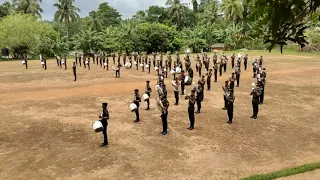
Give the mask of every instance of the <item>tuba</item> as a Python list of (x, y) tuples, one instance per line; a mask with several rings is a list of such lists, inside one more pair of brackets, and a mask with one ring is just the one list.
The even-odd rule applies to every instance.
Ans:
[(162, 111), (163, 113), (164, 108), (163, 104), (159, 97), (157, 97), (156, 100), (157, 107), (161, 113)]

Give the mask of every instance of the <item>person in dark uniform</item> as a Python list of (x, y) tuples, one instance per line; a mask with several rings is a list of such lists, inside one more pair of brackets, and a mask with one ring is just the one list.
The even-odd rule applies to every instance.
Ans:
[(145, 63), (144, 65), (145, 59), (143, 57), (141, 64), (140, 65), (142, 69), (141, 73), (142, 72), (144, 72)]
[(199, 79), (198, 83), (200, 83), (200, 84), (202, 88), (201, 89), (201, 93), (200, 91), (201, 95), (201, 101), (203, 101), (204, 97), (204, 91), (206, 80), (205, 81), (205, 76), (203, 76)]
[(25, 68), (28, 69), (28, 65), (27, 56), (24, 57), (25, 64)]
[(260, 87), (261, 93), (259, 97), (259, 104), (261, 104), (261, 106), (264, 102), (264, 94), (266, 81), (264, 77), (262, 77), (259, 82), (258, 85), (259, 89)]
[(113, 60), (113, 64), (115, 64), (115, 60), (116, 54), (114, 53), (111, 54)]
[(78, 80), (77, 79), (76, 68), (76, 62), (73, 62), (73, 66), (72, 66), (74, 77), (74, 81)]
[(120, 59), (121, 61), (121, 53), (118, 53), (117, 58), (118, 64), (121, 64)]
[(191, 79), (193, 79), (194, 75), (193, 74), (193, 69), (190, 67), (188, 70), (188, 74)]
[(263, 56), (260, 56), (259, 61), (259, 66), (262, 66), (263, 64)]
[(231, 77), (229, 79), (229, 91), (232, 93), (234, 93), (235, 81), (235, 74), (234, 71), (231, 75)]
[(228, 119), (229, 119), (227, 123), (230, 124), (232, 124), (233, 119), (233, 115), (234, 103), (235, 98), (232, 92), (229, 92), (229, 93), (226, 99), (227, 99), (227, 107)]
[(151, 65), (151, 59), (149, 57), (148, 64), (149, 67), (148, 68), (148, 72), (150, 75)]
[(147, 109), (145, 110), (149, 110), (150, 108), (150, 98), (152, 90), (151, 86), (150, 85), (150, 81), (146, 81), (146, 86), (145, 93), (150, 97), (146, 100), (147, 104)]
[(198, 67), (199, 77), (201, 77), (202, 65), (201, 59), (198, 63)]
[(44, 66), (44, 70), (47, 70), (47, 63), (46, 58), (43, 58)]
[(224, 70), (225, 73), (227, 69), (227, 62), (228, 60), (226, 56), (224, 55), (223, 54), (223, 58), (222, 62)]
[(107, 107), (108, 103), (102, 103), (102, 112), (100, 116), (98, 117), (102, 119), (100, 120), (103, 126), (103, 130), (102, 131), (104, 137), (104, 141), (105, 142), (101, 143), (100, 147), (104, 147), (108, 145), (108, 142), (107, 129), (109, 117), (109, 113), (107, 109)]
[(222, 76), (222, 72), (223, 66), (222, 59), (219, 65), (219, 76)]
[(251, 93), (249, 94), (252, 95), (252, 99), (253, 115), (249, 118), (257, 119), (257, 117), (259, 110), (259, 97), (261, 94), (261, 92), (260, 87), (256, 87), (255, 84), (252, 89), (253, 89)]
[(99, 60), (100, 66), (101, 68), (103, 64), (104, 66), (105, 61), (104, 57), (101, 55), (100, 54)]
[(229, 92), (229, 81), (225, 81), (225, 86), (222, 86), (222, 88), (224, 92), (224, 107), (221, 109), (226, 110), (227, 110), (227, 101), (226, 97), (228, 92)]
[(126, 62), (126, 54), (124, 52), (123, 57), (123, 63), (125, 66)]
[(201, 82), (198, 82), (198, 88), (197, 86), (196, 97), (197, 109), (198, 110), (194, 113), (199, 114), (201, 110), (201, 103), (203, 99), (202, 95), (202, 91), (203, 91)]
[(256, 78), (257, 76), (258, 64), (257, 59), (255, 59), (252, 64), (253, 66), (253, 78)]
[(163, 81), (161, 84), (163, 95), (161, 95), (167, 97), (167, 93), (168, 95), (166, 86)]
[(88, 70), (90, 70), (90, 56), (89, 58), (88, 56), (87, 61)]
[(56, 60), (57, 66), (58, 68), (60, 66), (59, 61), (60, 63), (59, 59), (58, 55), (57, 57), (56, 55)]
[(116, 78), (120, 78), (120, 70), (121, 66), (119, 62), (116, 68)]
[(64, 64), (65, 68), (63, 69), (67, 70), (67, 59), (65, 55), (64, 60)]
[(172, 69), (172, 61), (171, 54), (168, 54), (167, 59), (168, 57), (168, 65), (170, 72)]
[(75, 62), (77, 66), (78, 64), (78, 55), (79, 54), (75, 53)]
[(103, 69), (107, 68), (106, 67), (105, 62), (106, 64), (106, 59), (104, 58), (101, 59), (103, 64)]
[(215, 63), (213, 69), (214, 67), (214, 77), (215, 81), (213, 82), (217, 82), (217, 77), (218, 67), (217, 63)]
[(179, 82), (178, 78), (173, 79), (175, 80), (171, 80), (173, 81), (172, 86), (174, 87), (174, 91), (175, 103), (174, 105), (178, 105), (179, 103)]
[(236, 76), (237, 86), (235, 87), (239, 87), (240, 83), (240, 78), (241, 70), (239, 66), (236, 66), (235, 68), (235, 72)]
[(135, 103), (137, 107), (137, 109), (135, 111), (136, 116), (136, 120), (134, 122), (136, 123), (140, 121), (139, 112), (139, 107), (141, 100), (141, 98), (139, 94), (139, 90), (137, 89), (135, 89), (134, 92), (135, 96), (134, 94), (134, 98), (133, 103)]
[(196, 100), (195, 94), (195, 90), (191, 90), (191, 94), (190, 96), (186, 96), (186, 99), (190, 100), (189, 101), (188, 110), (188, 114), (190, 122), (190, 127), (187, 129), (192, 130), (194, 129), (195, 117), (194, 112), (195, 114), (194, 110), (195, 112), (195, 107), (194, 107)]
[(182, 70), (181, 73), (181, 80), (180, 78), (181, 84), (181, 95), (184, 95), (185, 85), (185, 77), (184, 70)]
[(233, 53), (231, 57), (231, 61), (232, 69), (234, 68), (235, 62), (235, 53)]
[(210, 91), (211, 87), (211, 81), (212, 73), (212, 69), (210, 69), (207, 76), (207, 90)]
[(244, 58), (244, 69), (247, 70), (247, 66), (248, 58), (248, 54), (246, 54)]
[(79, 65), (81, 68), (81, 62), (83, 61), (81, 61), (83, 57), (82, 55), (79, 55)]
[(63, 62), (62, 58), (59, 58), (59, 65), (61, 69), (62, 67), (62, 60)]
[(163, 67), (163, 57), (162, 53), (159, 53), (160, 59), (160, 65), (159, 65), (162, 70)]
[(213, 64), (216, 64), (218, 59), (217, 55), (218, 54), (214, 53), (213, 58)]
[(161, 100), (162, 107), (161, 116), (163, 127), (163, 131), (161, 133), (162, 135), (166, 135), (167, 133), (168, 125), (167, 118), (168, 120), (168, 115), (169, 101), (168, 101), (166, 96), (163, 96), (163, 98)]
[(104, 56), (103, 58), (106, 62), (106, 70), (110, 69), (109, 68), (109, 61), (108, 57), (106, 57), (106, 61)]

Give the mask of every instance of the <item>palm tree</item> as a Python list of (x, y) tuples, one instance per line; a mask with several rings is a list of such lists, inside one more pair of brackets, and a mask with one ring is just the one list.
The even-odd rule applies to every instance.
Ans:
[(85, 55), (93, 50), (93, 46), (97, 38), (97, 34), (98, 35), (96, 31), (93, 31), (89, 29), (90, 30), (83, 30), (79, 33), (73, 37), (73, 41), (76, 49), (81, 49)]
[(224, 13), (225, 17), (231, 20), (238, 21), (243, 18), (243, 14), (244, 8), (242, 3), (241, 0), (223, 0), (221, 7), (221, 9)]
[(59, 3), (56, 3), (52, 5), (58, 8), (58, 9), (54, 15), (54, 17), (55, 21), (62, 22), (64, 23), (67, 30), (67, 36), (69, 40), (69, 27), (68, 27), (70, 22), (73, 22), (79, 19), (80, 17), (78, 13), (76, 12), (81, 12), (79, 11), (81, 10), (72, 4), (76, 1), (74, 0), (59, 0)]
[(186, 17), (186, 8), (189, 8), (186, 5), (186, 3), (181, 3), (181, 1), (179, 0), (167, 0), (166, 5), (169, 6), (168, 11), (168, 13), (171, 18), (173, 22), (177, 27), (181, 29), (183, 26), (183, 21)]
[(218, 18), (219, 5), (217, 1), (213, 1), (209, 3), (204, 7), (204, 12), (200, 14), (199, 18), (202, 25), (203, 24), (212, 23), (216, 22), (216, 21)]
[(95, 11), (93, 11), (89, 13), (88, 25), (89, 25), (91, 29), (96, 31), (99, 32), (103, 29), (103, 22), (101, 18), (97, 12)]
[(30, 14), (41, 17), (41, 13), (44, 11), (41, 8), (39, 3), (43, 2), (41, 1), (43, 0), (13, 0), (13, 5), (17, 11), (20, 11), (26, 14)]

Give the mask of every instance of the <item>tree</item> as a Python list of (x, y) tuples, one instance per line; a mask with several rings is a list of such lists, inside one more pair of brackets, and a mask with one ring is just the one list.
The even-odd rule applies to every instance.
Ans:
[(67, 36), (69, 40), (69, 28), (70, 22), (74, 22), (78, 20), (80, 17), (78, 13), (76, 12), (80, 12), (80, 9), (73, 5), (73, 4), (75, 0), (59, 0), (59, 3), (55, 3), (53, 6), (57, 7), (58, 9), (54, 15), (54, 19), (59, 22), (64, 23), (65, 26), (67, 30)]
[(41, 13), (44, 11), (41, 8), (39, 3), (43, 2), (41, 1), (43, 0), (13, 0), (13, 5), (18, 12), (21, 12), (27, 14), (31, 14), (36, 16), (41, 17)]
[(152, 52), (165, 52), (172, 49), (172, 45), (174, 38), (175, 33), (175, 29), (159, 23), (143, 23), (138, 25), (132, 30), (133, 40), (135, 46), (135, 50), (141, 52), (141, 51), (145, 51), (149, 53)]
[(201, 50), (207, 46), (206, 40), (202, 37), (204, 37), (203, 28), (199, 26), (191, 30), (190, 28), (186, 28), (181, 32), (184, 43), (185, 46), (191, 48), (192, 48), (192, 52), (201, 52)]
[(93, 11), (89, 13), (88, 24), (91, 29), (96, 31), (98, 32), (102, 31), (103, 27), (103, 21), (101, 17), (98, 12), (94, 11)]
[(219, 17), (218, 14), (219, 9), (219, 5), (217, 1), (214, 1), (207, 3), (203, 10), (203, 13), (200, 13), (198, 17), (199, 17), (199, 23), (203, 24), (212, 23), (216, 22)]
[(150, 23), (156, 22), (159, 23), (163, 23), (167, 18), (168, 20), (167, 12), (166, 14), (166, 9), (164, 7), (154, 6), (150, 6), (148, 10), (146, 12), (145, 20)]
[(238, 21), (243, 18), (243, 13), (244, 9), (241, 0), (223, 0), (222, 2), (221, 9), (224, 13), (225, 17), (231, 20), (239, 22)]
[(283, 46), (287, 44), (287, 41), (291, 41), (297, 43), (303, 47), (307, 44), (304, 34), (305, 30), (308, 28), (308, 24), (306, 20), (309, 16), (319, 8), (320, 4), (320, 0), (289, 0), (285, 1), (271, 0), (260, 0), (255, 2), (255, 9), (254, 13), (256, 20), (261, 22), (261, 24), (267, 25), (263, 32), (265, 43), (269, 45), (267, 50), (271, 51), (276, 45), (280, 45), (280, 50), (282, 53)]
[(21, 58), (27, 53), (32, 53), (37, 52), (37, 48), (41, 41), (42, 37), (52, 36), (55, 32), (50, 24), (39, 21), (38, 22), (36, 16), (25, 14), (16, 14), (12, 15), (9, 15), (3, 18), (0, 22), (0, 47), (6, 47), (10, 49), (14, 58)]
[(182, 29), (185, 25), (184, 21), (186, 18), (186, 12), (188, 8), (187, 6), (186, 8), (186, 3), (181, 3), (180, 0), (167, 0), (166, 5), (169, 6), (168, 10), (168, 14), (171, 18), (172, 22), (179, 28), (177, 29)]
[(199, 7), (197, 0), (192, 0), (193, 10), (195, 13), (198, 12), (198, 5)]
[(73, 37), (73, 42), (75, 46), (76, 49), (81, 49), (84, 54), (85, 55), (92, 52), (94, 48), (95, 42), (98, 38), (97, 37), (98, 35), (96, 31), (93, 31), (89, 29), (88, 30), (84, 30), (80, 31), (80, 33)]
[(8, 15), (13, 13), (14, 12), (13, 9), (12, 4), (11, 6), (10, 2), (6, 2), (0, 5), (0, 19)]
[(65, 36), (61, 36), (60, 33), (55, 33), (54, 35), (50, 37), (48, 36), (41, 38), (41, 42), (37, 48), (38, 52), (39, 53), (47, 57), (60, 56), (60, 57), (63, 56), (67, 55), (69, 50), (69, 46), (67, 41), (67, 37)]
[(103, 3), (102, 3), (99, 5), (98, 12), (99, 17), (101, 17), (103, 22), (103, 27), (105, 28), (111, 25), (115, 25), (119, 24), (121, 20), (121, 16), (119, 12), (108, 4), (107, 2)]

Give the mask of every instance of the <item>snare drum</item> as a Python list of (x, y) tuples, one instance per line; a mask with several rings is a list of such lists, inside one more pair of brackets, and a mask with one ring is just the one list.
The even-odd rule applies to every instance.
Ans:
[(164, 68), (164, 72), (167, 72), (167, 70), (168, 69)]
[(41, 65), (44, 65), (44, 62), (41, 62)]
[(149, 99), (149, 95), (147, 94), (143, 94), (142, 97), (143, 101), (145, 101)]
[(140, 67), (144, 67), (144, 65), (142, 64), (140, 64)]
[(159, 68), (157, 67), (155, 67), (156, 72)]
[(137, 105), (135, 103), (131, 103), (129, 106), (129, 110), (132, 112), (133, 112), (137, 109)]
[(149, 68), (149, 65), (148, 64), (144, 67)]
[(171, 72), (172, 75), (176, 74), (175, 70), (172, 69)]
[(25, 61), (22, 61), (22, 64), (25, 64)]
[(176, 71), (177, 74), (180, 74), (181, 72), (181, 68), (180, 67), (176, 67), (175, 71)]
[(92, 125), (94, 131), (96, 132), (100, 132), (104, 129), (102, 123), (99, 121), (95, 121)]
[(104, 62), (104, 66), (107, 66), (109, 64), (105, 63)]
[(85, 60), (85, 64), (88, 64), (90, 62), (86, 61)]

